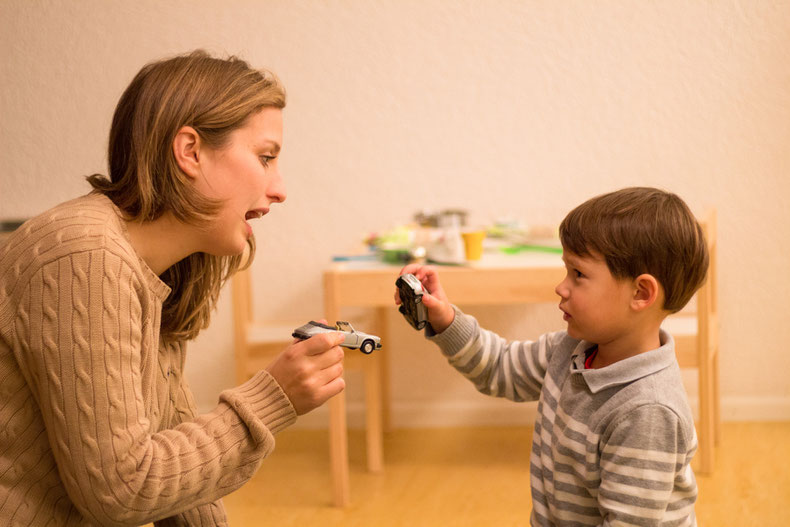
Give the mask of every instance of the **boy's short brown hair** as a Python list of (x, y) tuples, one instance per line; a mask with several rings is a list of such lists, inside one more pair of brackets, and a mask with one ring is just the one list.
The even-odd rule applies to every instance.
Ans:
[(575, 208), (567, 215), (560, 226), (560, 238), (564, 249), (580, 256), (588, 256), (593, 252), (601, 254), (614, 278), (631, 279), (645, 273), (654, 276), (662, 286), (665, 292), (664, 309), (673, 313), (683, 308), (704, 281), (708, 267), (709, 257), (702, 229), (684, 201), (676, 195), (656, 188), (632, 187), (594, 197)]

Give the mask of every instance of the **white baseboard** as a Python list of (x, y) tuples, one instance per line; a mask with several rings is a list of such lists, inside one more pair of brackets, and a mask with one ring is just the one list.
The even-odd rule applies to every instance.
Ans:
[[(495, 398), (483, 399), (471, 401), (431, 403), (403, 402), (395, 402), (391, 409), (392, 427), (397, 428), (424, 428), (525, 425), (531, 427), (536, 417), (537, 403), (514, 403)], [(740, 421), (790, 421), (790, 397), (724, 397), (721, 404), (722, 420), (735, 422)], [(294, 428), (311, 429), (320, 429), (328, 427), (328, 410), (327, 405), (299, 418)], [(347, 406), (347, 421), (350, 429), (364, 429), (364, 404), (360, 401), (350, 401)], [(695, 418), (698, 418), (698, 403), (695, 397), (690, 401)]]

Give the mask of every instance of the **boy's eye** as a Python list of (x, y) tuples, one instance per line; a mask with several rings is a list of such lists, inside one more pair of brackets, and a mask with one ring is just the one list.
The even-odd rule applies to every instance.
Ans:
[(580, 278), (584, 277), (583, 273), (581, 273), (578, 269), (574, 269), (573, 271), (576, 278)]

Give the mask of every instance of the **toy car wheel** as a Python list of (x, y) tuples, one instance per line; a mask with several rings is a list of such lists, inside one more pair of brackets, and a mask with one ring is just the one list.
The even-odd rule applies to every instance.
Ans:
[(361, 351), (366, 354), (370, 354), (373, 350), (374, 348), (374, 344), (372, 340), (365, 340), (362, 344), (360, 348)]

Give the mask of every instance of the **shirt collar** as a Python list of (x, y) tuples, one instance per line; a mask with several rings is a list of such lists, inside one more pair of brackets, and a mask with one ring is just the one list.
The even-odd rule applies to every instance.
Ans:
[(586, 341), (580, 341), (572, 354), (571, 369), (571, 376), (581, 377), (593, 394), (604, 389), (629, 383), (667, 368), (675, 362), (674, 341), (671, 335), (660, 329), (660, 347), (617, 362), (603, 368), (586, 370), (584, 367), (585, 351), (595, 345)]

